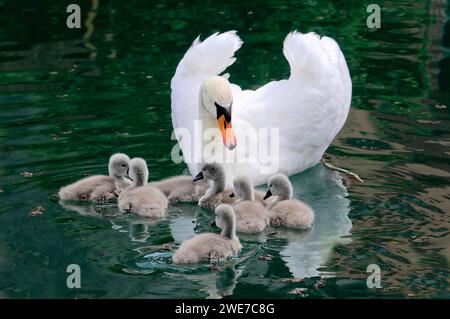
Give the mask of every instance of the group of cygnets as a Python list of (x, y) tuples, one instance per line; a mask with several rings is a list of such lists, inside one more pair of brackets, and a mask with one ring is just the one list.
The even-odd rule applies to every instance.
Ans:
[(306, 204), (293, 198), (292, 185), (285, 174), (276, 174), (271, 176), (268, 182), (268, 189), (265, 194), (254, 189), (248, 176), (238, 176), (233, 180), (233, 189), (226, 188), (226, 175), (223, 166), (217, 163), (207, 163), (203, 165), (199, 174), (193, 178), (189, 176), (175, 176), (160, 181), (148, 183), (149, 173), (145, 159), (139, 158), (130, 159), (126, 154), (118, 153), (111, 156), (109, 162), (109, 176), (97, 175), (84, 178), (72, 184), (61, 188), (58, 194), (61, 200), (91, 201), (97, 203), (117, 199), (119, 211), (123, 213), (134, 213), (144, 217), (155, 218), (165, 217), (169, 203), (184, 202), (196, 202), (199, 206), (215, 209), (215, 223), (221, 230), (221, 234), (209, 233), (199, 234), (188, 240), (184, 241), (172, 257), (173, 263), (194, 263), (204, 261), (219, 260), (236, 254), (242, 247), (236, 233), (260, 233), (269, 225), (303, 229), (311, 229), (314, 219), (314, 211)]

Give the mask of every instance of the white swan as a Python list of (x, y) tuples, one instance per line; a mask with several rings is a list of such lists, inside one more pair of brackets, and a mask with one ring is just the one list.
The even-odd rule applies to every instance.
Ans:
[[(279, 172), (290, 175), (303, 171), (319, 162), (324, 152), (345, 123), (350, 107), (352, 86), (346, 61), (337, 43), (329, 37), (320, 37), (313, 33), (292, 32), (285, 38), (283, 52), (290, 65), (291, 73), (289, 79), (270, 82), (256, 90), (243, 90), (237, 85), (229, 83), (225, 76), (217, 76), (235, 61), (234, 54), (240, 47), (242, 42), (234, 30), (223, 33), (215, 33), (202, 42), (197, 38), (181, 60), (171, 81), (172, 121), (176, 136), (191, 174), (195, 176), (199, 171), (199, 166), (204, 160), (207, 142), (201, 138), (208, 128), (216, 131), (216, 136), (208, 147), (214, 148), (226, 155), (243, 154), (244, 160), (238, 163), (228, 158), (224, 160), (227, 173), (231, 179), (237, 175), (243, 174), (251, 176), (254, 185), (265, 184), (272, 173)], [(275, 142), (275, 157), (268, 157), (259, 147), (256, 152), (247, 145), (243, 133), (247, 128), (257, 133), (258, 142), (268, 145)], [(269, 129), (267, 140), (262, 136), (261, 129)], [(275, 134), (270, 129), (278, 130), (278, 141)], [(201, 120), (201, 128), (196, 120)], [(213, 159), (217, 162), (222, 162), (217, 158)]]

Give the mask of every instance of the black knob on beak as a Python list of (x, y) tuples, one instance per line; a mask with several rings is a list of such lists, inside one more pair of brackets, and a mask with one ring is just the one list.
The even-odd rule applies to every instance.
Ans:
[(193, 178), (193, 182), (204, 179), (204, 176), (202, 172), (200, 172)]
[(271, 189), (267, 190), (267, 191), (264, 197), (263, 196), (263, 200), (264, 200), (270, 197), (271, 195), (272, 197), (272, 194), (270, 190)]

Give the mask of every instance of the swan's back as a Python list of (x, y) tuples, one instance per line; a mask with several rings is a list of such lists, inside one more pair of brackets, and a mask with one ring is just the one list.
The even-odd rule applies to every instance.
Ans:
[(244, 233), (257, 233), (263, 231), (269, 223), (268, 212), (261, 202), (257, 201), (249, 201), (245, 200), (232, 205), (236, 215), (236, 231)]
[(238, 239), (232, 240), (218, 234), (210, 233), (202, 233), (182, 243), (178, 250), (173, 254), (172, 259), (174, 263), (184, 264), (185, 263), (195, 263), (204, 261), (219, 260), (234, 255), (241, 249), (241, 245)]
[(119, 210), (126, 213), (127, 211), (135, 213), (145, 217), (164, 217), (168, 205), (168, 201), (164, 194), (157, 188), (150, 185), (136, 187), (131, 186), (123, 191), (118, 198), (118, 202)]
[(280, 224), (288, 227), (304, 229), (311, 228), (313, 224), (314, 220), (314, 212), (311, 207), (304, 203), (300, 201), (296, 200), (281, 200), (283, 201), (276, 202), (270, 210), (269, 215), (272, 221), (277, 220)]
[[(289, 79), (270, 82), (258, 89), (248, 98), (234, 107), (235, 116), (248, 125), (252, 126), (256, 129), (277, 129), (279, 134), (279, 172), (289, 175), (293, 175), (313, 166), (321, 160), (323, 154), (344, 124), (350, 108), (352, 87), (351, 81), (347, 65), (341, 50), (335, 41), (328, 37), (320, 37), (314, 33), (302, 34), (298, 32), (292, 32), (285, 38), (283, 51), (290, 65), (291, 73)], [(254, 182), (257, 185), (267, 182), (268, 175)]]
[(93, 176), (86, 177), (72, 184), (62, 187), (59, 192), (58, 195), (61, 200), (92, 200), (91, 196), (96, 190), (100, 189), (104, 193), (111, 193), (115, 191), (115, 179), (109, 176), (103, 175), (95, 175)]
[(171, 193), (177, 193), (177, 191), (182, 192), (186, 195), (197, 196), (202, 196), (207, 190), (209, 186), (206, 180), (201, 180), (193, 182), (191, 176), (175, 176), (164, 179), (163, 180), (150, 183), (149, 185), (157, 187), (160, 190), (167, 196), (170, 196)]

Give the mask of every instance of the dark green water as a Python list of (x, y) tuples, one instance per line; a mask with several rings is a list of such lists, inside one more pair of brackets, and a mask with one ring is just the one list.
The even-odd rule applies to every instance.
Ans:
[[(95, 1), (81, 1), (83, 28), (77, 31), (65, 28), (66, 6), (73, 1), (10, 1), (0, 0), (0, 226), (0, 298), (201, 298), (222, 296), (264, 298), (303, 298), (288, 292), (297, 287), (308, 288), (309, 297), (324, 298), (449, 298), (450, 156), (450, 40), (449, 7), (439, 1), (377, 1), (382, 9), (382, 28), (373, 32), (366, 27), (366, 1), (329, 1), (203, 1), (191, 2), (99, 1), (97, 9)], [(175, 142), (171, 140), (170, 81), (178, 62), (195, 37), (236, 28), (245, 43), (237, 55), (238, 60), (229, 70), (235, 82), (248, 89), (289, 75), (288, 65), (281, 52), (283, 39), (290, 30), (312, 31), (335, 38), (345, 54), (353, 80), (352, 109), (345, 127), (327, 152), (333, 163), (358, 173), (366, 182), (345, 189), (336, 174), (321, 165), (292, 178), (297, 195), (316, 209), (316, 227), (309, 233), (279, 230), (275, 235), (241, 236), (244, 248), (239, 256), (220, 265), (175, 266), (170, 263), (171, 252), (161, 249), (160, 244), (174, 243), (174, 247), (197, 232), (213, 231), (210, 212), (191, 205), (172, 206), (167, 219), (152, 223), (132, 216), (114, 217), (115, 207), (63, 206), (52, 198), (60, 187), (88, 174), (105, 173), (108, 156), (118, 151), (148, 159), (152, 179), (183, 173), (185, 166), (171, 162), (170, 152)], [(66, 285), (66, 266), (73, 263), (81, 265), (82, 289), (68, 289)], [(381, 268), (381, 289), (369, 289), (366, 285), (368, 264), (378, 264)], [(27, 214), (38, 205), (46, 209), (42, 215), (32, 217)], [(281, 282), (281, 278), (305, 277), (302, 283)], [(314, 285), (322, 275), (326, 286), (316, 289)], [(268, 253), (274, 256), (270, 261), (258, 259)]]

